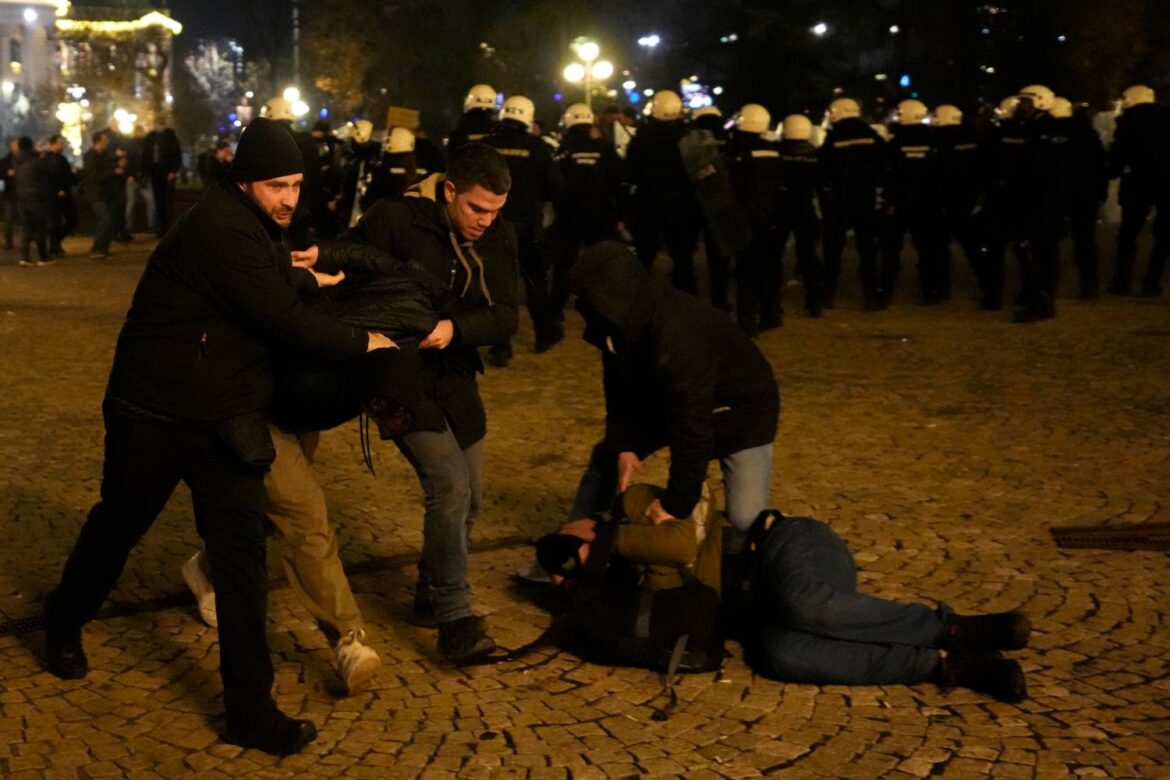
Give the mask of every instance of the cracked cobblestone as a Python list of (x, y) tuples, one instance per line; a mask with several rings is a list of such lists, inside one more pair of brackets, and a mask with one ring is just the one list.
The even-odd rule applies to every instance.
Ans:
[[(1018, 654), (1029, 677), (1031, 699), (1009, 706), (968, 691), (941, 692), (932, 685), (851, 687), (785, 684), (757, 678), (744, 666), (737, 645), (722, 675), (687, 675), (678, 687), (680, 706), (669, 722), (651, 720), (661, 680), (649, 671), (604, 668), (546, 649), (514, 664), (458, 670), (439, 661), (433, 633), (407, 624), (413, 568), (365, 571), (352, 580), (383, 666), (368, 692), (340, 700), (328, 645), (286, 587), (270, 594), (270, 632), (280, 707), (317, 722), (321, 736), (301, 754), (281, 759), (223, 744), (215, 632), (199, 623), (191, 606), (136, 611), (95, 622), (85, 632), (92, 671), (84, 681), (61, 682), (40, 669), (40, 632), (0, 637), (0, 778), (338, 777), (601, 778), (651, 777), (948, 778), (1170, 777), (1170, 676), (1168, 672), (1170, 587), (1166, 553), (1058, 549), (1047, 527), (1170, 521), (1170, 303), (1140, 299), (1060, 300), (1058, 319), (1025, 328), (979, 310), (964, 296), (935, 309), (901, 304), (882, 314), (864, 314), (849, 300), (817, 322), (799, 316), (798, 291), (790, 291), (790, 319), (758, 340), (780, 377), (784, 406), (776, 449), (773, 500), (788, 513), (816, 515), (842, 534), (859, 559), (864, 589), (892, 598), (946, 601), (963, 612), (1025, 608), (1036, 626), (1031, 648)], [(0, 258), (0, 523), (0, 621), (35, 616), (99, 487), (102, 429), (99, 407), (115, 337), (149, 245), (141, 241), (105, 262), (72, 257), (51, 267), (24, 269)], [(562, 518), (603, 417), (597, 355), (579, 339), (580, 320), (569, 315), (569, 339), (544, 356), (530, 353), (531, 329), (524, 323), (514, 364), (482, 381), (490, 422), (483, 512), (474, 537), (485, 540), (548, 531)], [(363, 470), (357, 432), (350, 426), (323, 435), (318, 469), (349, 565), (417, 551), (421, 542), (421, 493), (410, 470), (392, 447), (375, 446), (376, 479)], [(178, 493), (130, 559), (112, 603), (129, 607), (184, 591), (178, 567), (197, 546), (187, 495)], [(474, 601), (502, 645), (516, 646), (539, 634), (549, 616), (514, 588), (508, 575), (530, 562), (531, 549), (513, 546), (471, 556)], [(649, 475), (665, 473), (658, 458)]]

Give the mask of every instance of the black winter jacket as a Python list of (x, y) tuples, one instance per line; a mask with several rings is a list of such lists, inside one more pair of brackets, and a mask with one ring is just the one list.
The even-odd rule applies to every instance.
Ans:
[(415, 421), (415, 430), (441, 431), (446, 420), (462, 447), (468, 447), (486, 435), (486, 416), (474, 377), (484, 369), (476, 347), (500, 343), (515, 333), (518, 322), (519, 281), (515, 232), (510, 224), (499, 218), (474, 245), (462, 242), (451, 229), (442, 200), (443, 175), (433, 175), (409, 190), (401, 201), (381, 200), (363, 215), (357, 226), (339, 241), (320, 243), (318, 266), (325, 271), (344, 267), (348, 258), (362, 256), (352, 251), (352, 243), (369, 245), (401, 261), (414, 263), (440, 282), (449, 292), (445, 311), (440, 313), (453, 321), (456, 333), (453, 342), (444, 350), (422, 350), (424, 400)]
[(149, 412), (184, 422), (214, 423), (265, 410), (271, 401), (273, 380), (272, 361), (277, 347), (284, 347), (313, 357), (341, 361), (364, 354), (368, 338), (364, 331), (317, 314), (301, 303), (297, 288), (317, 287), (310, 273), (291, 266), (282, 231), (234, 185), (229, 183), (209, 186), (197, 204), (170, 229), (149, 258), (118, 339), (106, 397), (125, 401)]
[(755, 344), (722, 312), (651, 277), (622, 244), (606, 240), (585, 251), (573, 271), (573, 287), (586, 320), (586, 340), (602, 349), (606, 408), (606, 443), (619, 451), (634, 451), (641, 457), (665, 446), (670, 448), (670, 473), (663, 507), (676, 518), (688, 517), (699, 499), (709, 461), (745, 449), (770, 444), (776, 436), (780, 406), (779, 391), (771, 366)]

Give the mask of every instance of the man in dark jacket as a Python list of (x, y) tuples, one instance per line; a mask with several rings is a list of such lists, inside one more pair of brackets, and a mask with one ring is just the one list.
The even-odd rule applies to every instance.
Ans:
[(156, 232), (161, 237), (168, 230), (173, 219), (174, 209), (174, 196), (178, 173), (182, 166), (182, 151), (177, 135), (172, 128), (164, 126), (148, 134), (142, 142), (142, 168), (148, 178), (153, 192), (156, 212)]
[[(722, 311), (657, 281), (619, 242), (601, 242), (583, 254), (572, 274), (572, 285), (586, 322), (585, 340), (601, 350), (606, 404), (605, 438), (594, 447), (570, 514), (574, 520), (609, 508), (616, 493), (624, 492), (648, 455), (666, 447), (670, 450), (670, 473), (665, 497), (651, 505), (646, 516), (655, 521), (688, 517), (700, 496), (709, 461), (719, 459), (723, 471), (728, 515), (732, 527), (742, 534), (768, 505), (773, 442), (777, 429), (780, 397), (771, 366), (753, 342)], [(737, 550), (738, 540), (725, 549)]]
[(4, 233), (4, 249), (15, 249), (15, 231), (19, 221), (19, 214), (16, 203), (15, 182), (15, 166), (19, 151), (18, 138), (10, 138), (8, 144), (8, 154), (0, 159), (0, 178), (4, 185), (2, 205), (5, 224)]
[(393, 342), (313, 313), (299, 302), (298, 290), (315, 289), (323, 278), (291, 267), (284, 235), (299, 194), (304, 163), (286, 130), (259, 118), (242, 134), (233, 183), (213, 186), (162, 240), (144, 270), (119, 337), (103, 407), (107, 434), (101, 500), (93, 507), (66, 564), (60, 583), (45, 601), (48, 670), (65, 680), (84, 677), (89, 668), (81, 640), (81, 626), (94, 618), (119, 577), (132, 548), (151, 525), (181, 479), (191, 488), (196, 521), (218, 591), (217, 606), (228, 741), (276, 754), (293, 753), (316, 736), (314, 724), (280, 714), (272, 697), (273, 669), (266, 642), (265, 500), (264, 473), (274, 454), (265, 416), (273, 391), (272, 359), (281, 347), (328, 360), (344, 361)]
[(935, 148), (937, 149), (942, 213), (942, 290), (945, 297), (950, 294), (952, 265), (950, 251), (952, 239), (959, 244), (979, 285), (981, 294), (986, 293), (979, 221), (975, 214), (985, 176), (981, 170), (981, 158), (979, 146), (970, 127), (963, 124), (963, 113), (955, 106), (943, 103), (934, 110), (932, 124), (935, 131)]
[(860, 260), (860, 270), (866, 310), (879, 310), (886, 307), (881, 291), (878, 264), (878, 222), (877, 199), (884, 172), (884, 142), (872, 128), (861, 119), (859, 105), (850, 98), (839, 98), (830, 105), (829, 114), (832, 125), (820, 150), (823, 188), (820, 197), (824, 218), (825, 308), (833, 308), (847, 231), (852, 227)]
[(1143, 295), (1155, 296), (1161, 293), (1161, 279), (1170, 251), (1170, 152), (1165, 141), (1170, 135), (1170, 110), (1155, 103), (1153, 89), (1136, 84), (1125, 91), (1125, 109), (1118, 121), (1109, 161), (1109, 174), (1111, 178), (1121, 177), (1119, 199), (1122, 210), (1122, 222), (1118, 231), (1116, 267), (1107, 292), (1117, 295), (1132, 294), (1132, 271), (1137, 251), (1136, 242), (1151, 210), (1155, 210), (1153, 229), (1154, 240), (1141, 290)]
[(35, 243), (38, 254), (38, 266), (51, 263), (48, 253), (49, 218), (53, 195), (52, 171), (48, 162), (38, 154), (31, 139), (23, 136), (19, 141), (19, 151), (16, 164), (14, 180), (17, 203), (22, 225), (21, 254), (20, 266), (31, 266), (31, 246)]
[(1107, 198), (1108, 186), (1105, 150), (1099, 136), (1092, 126), (1087, 116), (1075, 115), (1070, 100), (1057, 96), (1051, 112), (1055, 131), (1054, 140), (1066, 146), (1069, 165), (1064, 182), (1067, 188), (1064, 199), (1070, 236), (1072, 240), (1075, 264), (1078, 270), (1080, 286), (1079, 296), (1082, 300), (1096, 298), (1099, 294), (1098, 252), (1096, 232), (1101, 205)]
[(51, 256), (59, 256), (64, 254), (62, 246), (63, 239), (75, 229), (78, 221), (76, 207), (73, 198), (73, 188), (78, 181), (72, 166), (64, 154), (66, 140), (59, 134), (54, 134), (48, 138), (45, 153), (46, 166), (50, 172), (51, 188), (53, 194), (50, 210), (49, 241), (49, 251)]
[(91, 248), (91, 257), (103, 258), (109, 256), (110, 243), (114, 235), (116, 225), (115, 214), (116, 188), (118, 184), (118, 168), (109, 151), (110, 143), (110, 135), (108, 131), (103, 130), (93, 133), (93, 144), (83, 157), (82, 188), (90, 204), (95, 223), (93, 244)]
[[(512, 183), (503, 213), (515, 230), (520, 267), (527, 294), (527, 308), (534, 325), (536, 353), (543, 353), (563, 338), (563, 324), (556, 319), (550, 301), (548, 251), (546, 246), (543, 225), (545, 203), (559, 200), (563, 195), (564, 181), (554, 161), (548, 144), (531, 132), (534, 116), (534, 105), (527, 97), (515, 95), (506, 100), (501, 110), (499, 129), (483, 141), (503, 155), (509, 169)], [(508, 342), (492, 347), (489, 360), (499, 368), (507, 365), (513, 351)]]
[(468, 144), (450, 153), (447, 175), (435, 174), (409, 190), (402, 200), (381, 200), (363, 215), (357, 227), (337, 242), (326, 242), (293, 256), (297, 262), (320, 264), (323, 270), (335, 270), (348, 254), (346, 244), (353, 241), (372, 246), (398, 259), (419, 265), (449, 289), (450, 311), (420, 343), (424, 394), (412, 431), (394, 441), (415, 469), (425, 493), (422, 557), (414, 607), (418, 623), (439, 626), (438, 652), (455, 663), (474, 661), (495, 648), (479, 617), (472, 615), (467, 580), (468, 540), (479, 508), (486, 418), (475, 375), (484, 371), (477, 347), (502, 343), (516, 331), (519, 290), (516, 238), (510, 222), (496, 219), (503, 209), (512, 180), (501, 154), (483, 144)]

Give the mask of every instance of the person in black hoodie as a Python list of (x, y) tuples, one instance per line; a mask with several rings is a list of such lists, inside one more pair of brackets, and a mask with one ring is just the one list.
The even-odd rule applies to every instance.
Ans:
[(181, 479), (191, 488), (197, 530), (203, 539), (216, 587), (227, 741), (277, 754), (293, 753), (316, 736), (314, 724), (282, 715), (271, 694), (274, 677), (266, 640), (265, 502), (264, 473), (274, 454), (265, 416), (273, 393), (272, 361), (279, 346), (337, 362), (358, 358), (369, 350), (393, 346), (390, 339), (317, 315), (301, 304), (299, 294), (331, 279), (291, 267), (284, 232), (295, 210), (304, 164), (289, 133), (267, 119), (257, 119), (243, 133), (231, 183), (214, 185), (165, 236), (146, 264), (118, 339), (103, 406), (106, 434), (101, 500), (91, 510), (66, 564), (59, 585), (45, 598), (46, 650), (49, 671), (63, 679), (83, 678), (89, 670), (81, 638), (82, 625), (93, 619), (116, 583), (132, 548), (149, 528)]
[(48, 254), (49, 223), (53, 197), (53, 175), (51, 164), (36, 152), (32, 139), (23, 136), (19, 141), (20, 152), (17, 159), (14, 178), (17, 202), (22, 223), (21, 256), (20, 265), (25, 266), (31, 265), (31, 245), (36, 244), (38, 255), (38, 266), (52, 262)]
[(853, 228), (860, 264), (860, 270), (866, 310), (879, 310), (887, 308), (881, 291), (878, 264), (878, 239), (879, 227), (877, 200), (884, 173), (884, 142), (876, 132), (860, 118), (860, 106), (851, 98), (838, 98), (829, 107), (831, 127), (820, 150), (823, 188), (820, 197), (824, 222), (825, 308), (833, 308), (837, 290), (842, 255), (848, 229)]
[(435, 174), (413, 186), (401, 200), (382, 199), (363, 215), (356, 227), (337, 241), (324, 241), (306, 251), (293, 253), (294, 261), (332, 272), (363, 255), (353, 243), (369, 245), (400, 261), (419, 266), (446, 288), (449, 301), (444, 315), (419, 345), (422, 360), (423, 396), (411, 430), (394, 441), (417, 473), (425, 494), (422, 555), (414, 605), (415, 623), (439, 627), (438, 651), (454, 663), (471, 662), (491, 653), (496, 647), (479, 617), (472, 614), (467, 580), (468, 542), (479, 507), (487, 418), (475, 376), (484, 369), (477, 347), (502, 343), (516, 331), (519, 287), (515, 233), (510, 222), (498, 220), (512, 183), (503, 156), (485, 144), (468, 144), (450, 153), (447, 175)]
[(1154, 102), (1155, 96), (1151, 88), (1136, 84), (1125, 90), (1125, 110), (1119, 118), (1109, 158), (1109, 174), (1111, 178), (1121, 177), (1119, 199), (1122, 210), (1122, 222), (1117, 234), (1116, 267), (1107, 292), (1116, 295), (1130, 295), (1132, 291), (1132, 271), (1137, 251), (1137, 239), (1151, 211), (1155, 210), (1153, 229), (1154, 240), (1141, 289), (1143, 295), (1154, 296), (1162, 294), (1161, 280), (1170, 251), (1170, 152), (1165, 141), (1170, 134), (1170, 110)]
[[(574, 519), (609, 509), (616, 494), (624, 492), (648, 455), (666, 447), (670, 450), (670, 473), (665, 496), (651, 504), (645, 516), (655, 521), (688, 517), (700, 497), (709, 462), (718, 458), (723, 471), (729, 522), (742, 535), (769, 503), (773, 440), (776, 436), (780, 403), (778, 387), (770, 364), (753, 342), (723, 312), (657, 280), (617, 241), (604, 241), (585, 251), (572, 272), (571, 283), (586, 323), (585, 340), (601, 350), (606, 411), (605, 437), (594, 447), (569, 516)], [(738, 551), (739, 537), (724, 546), (725, 553)]]

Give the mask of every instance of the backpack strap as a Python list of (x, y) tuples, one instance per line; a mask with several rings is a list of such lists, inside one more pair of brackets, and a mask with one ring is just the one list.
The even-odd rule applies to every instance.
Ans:
[(668, 698), (667, 704), (653, 713), (652, 720), (659, 722), (667, 721), (678, 702), (674, 687), (678, 669), (690, 634), (680, 634), (675, 643), (668, 664), (663, 692)]

